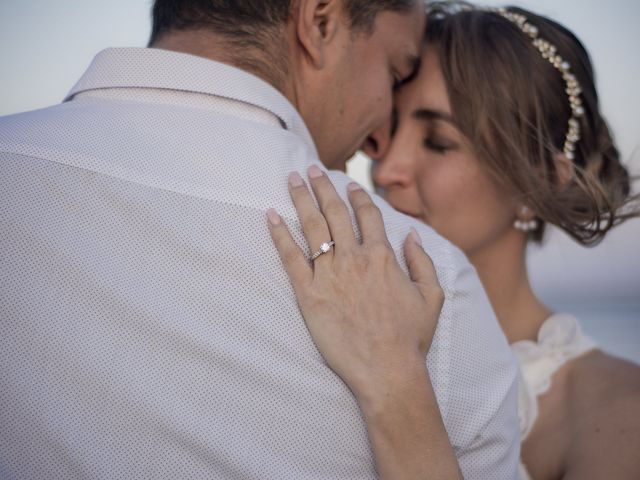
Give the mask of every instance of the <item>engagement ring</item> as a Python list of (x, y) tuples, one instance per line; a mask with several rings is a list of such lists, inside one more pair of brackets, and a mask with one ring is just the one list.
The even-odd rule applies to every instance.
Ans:
[(315, 261), (318, 257), (326, 253), (328, 253), (335, 244), (335, 242), (334, 241), (330, 241), (322, 244), (317, 252), (313, 254), (311, 258), (311, 262)]

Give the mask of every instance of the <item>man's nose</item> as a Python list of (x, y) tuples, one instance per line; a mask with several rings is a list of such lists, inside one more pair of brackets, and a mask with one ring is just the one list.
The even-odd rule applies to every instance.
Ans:
[(363, 152), (371, 158), (371, 159), (378, 160), (382, 159), (387, 153), (391, 142), (392, 119), (390, 116), (384, 124), (368, 136), (361, 148)]

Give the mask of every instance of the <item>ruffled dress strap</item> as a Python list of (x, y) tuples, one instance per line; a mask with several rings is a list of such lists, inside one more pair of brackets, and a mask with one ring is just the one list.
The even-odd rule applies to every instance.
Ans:
[[(595, 343), (582, 332), (578, 321), (574, 316), (566, 314), (555, 314), (548, 318), (539, 330), (537, 342), (526, 340), (513, 343), (511, 347), (520, 365), (520, 373), (518, 407), (522, 442), (528, 436), (538, 416), (538, 404), (537, 397), (548, 391), (550, 387), (553, 374), (568, 362), (597, 347)], [(525, 479), (529, 478), (525, 468), (521, 464), (521, 476)]]

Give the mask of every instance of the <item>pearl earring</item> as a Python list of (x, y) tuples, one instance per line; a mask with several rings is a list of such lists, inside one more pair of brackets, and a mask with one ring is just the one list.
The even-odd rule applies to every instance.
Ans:
[(535, 219), (533, 219), (529, 221), (523, 221), (518, 219), (514, 222), (514, 226), (516, 229), (525, 233), (528, 233), (537, 229), (539, 225), (539, 222)]
[[(524, 233), (528, 233), (537, 229), (539, 225), (539, 221), (534, 218), (528, 221), (526, 220), (516, 219), (514, 223), (514, 228)], [(527, 217), (530, 215), (530, 211), (528, 207), (523, 206), (520, 212), (522, 217)]]

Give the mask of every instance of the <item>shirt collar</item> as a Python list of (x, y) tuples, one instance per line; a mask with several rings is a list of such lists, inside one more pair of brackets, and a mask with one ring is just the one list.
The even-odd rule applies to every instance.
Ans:
[(317, 157), (317, 151), (314, 142), (301, 116), (292, 104), (272, 85), (245, 71), (220, 62), (188, 54), (149, 48), (109, 48), (98, 53), (90, 66), (64, 100), (69, 102), (77, 94), (91, 90), (113, 88), (150, 88), (176, 90), (217, 96), (251, 104), (270, 112), (276, 116), (284, 128), (299, 136)]

